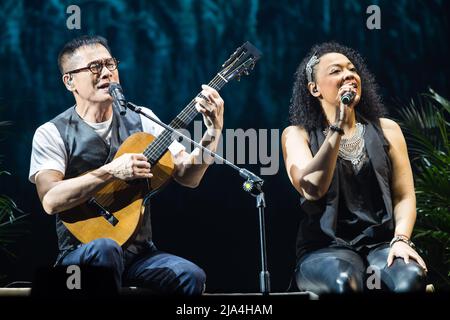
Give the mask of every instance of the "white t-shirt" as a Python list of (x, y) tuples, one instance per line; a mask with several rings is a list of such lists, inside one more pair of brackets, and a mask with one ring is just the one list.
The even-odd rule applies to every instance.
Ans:
[[(36, 177), (40, 171), (48, 169), (56, 170), (65, 175), (67, 161), (67, 154), (63, 140), (58, 130), (54, 124), (50, 122), (46, 122), (37, 129), (33, 138), (30, 166), (29, 177), (30, 182), (35, 183)], [(91, 127), (109, 144), (111, 136), (111, 131), (112, 116), (109, 120), (99, 123), (93, 123), (85, 121)], [(164, 128), (145, 117), (140, 114), (143, 131), (151, 134), (156, 137), (164, 130)], [(186, 148), (177, 141), (173, 141), (168, 149), (174, 156)], [(143, 111), (153, 117), (159, 119), (150, 109), (142, 107)]]

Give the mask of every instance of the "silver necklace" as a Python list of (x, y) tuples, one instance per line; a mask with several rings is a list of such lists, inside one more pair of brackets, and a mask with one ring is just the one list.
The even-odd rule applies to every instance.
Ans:
[(348, 138), (341, 138), (338, 156), (344, 160), (350, 161), (355, 169), (358, 171), (360, 170), (362, 165), (364, 156), (365, 154), (364, 150), (365, 144), (363, 136), (365, 131), (365, 126), (360, 123), (356, 123), (356, 129), (355, 133), (352, 137)]
[[(364, 161), (365, 155), (364, 149), (365, 145), (364, 138), (363, 138), (365, 131), (365, 125), (358, 122), (356, 125), (356, 130), (353, 136), (349, 138), (341, 138), (338, 155), (341, 159), (346, 160), (351, 162), (355, 170), (358, 171), (360, 170)], [(324, 134), (328, 133), (328, 127), (324, 132)]]

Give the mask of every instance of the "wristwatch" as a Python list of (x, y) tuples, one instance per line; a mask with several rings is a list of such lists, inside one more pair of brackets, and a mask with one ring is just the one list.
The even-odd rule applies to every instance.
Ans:
[(410, 246), (411, 248), (415, 249), (415, 246), (413, 242), (407, 237), (403, 235), (397, 235), (392, 239), (390, 243), (390, 247), (392, 247), (394, 243), (395, 243), (399, 241), (403, 242)]

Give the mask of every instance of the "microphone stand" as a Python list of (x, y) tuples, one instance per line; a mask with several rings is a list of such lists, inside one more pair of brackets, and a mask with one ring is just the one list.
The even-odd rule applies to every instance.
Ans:
[(256, 207), (258, 208), (259, 218), (259, 234), (261, 267), (261, 271), (259, 277), (260, 291), (262, 295), (268, 295), (270, 292), (270, 275), (267, 266), (266, 241), (265, 228), (265, 214), (264, 210), (266, 206), (264, 193), (262, 187), (264, 180), (247, 169), (239, 167), (212, 151), (208, 149), (166, 124), (142, 111), (142, 108), (130, 102), (127, 102), (127, 107), (131, 110), (143, 116), (160, 125), (170, 132), (190, 142), (205, 152), (206, 152), (213, 158), (218, 159), (239, 172), (239, 175), (245, 179), (243, 186), (244, 191), (256, 198)]

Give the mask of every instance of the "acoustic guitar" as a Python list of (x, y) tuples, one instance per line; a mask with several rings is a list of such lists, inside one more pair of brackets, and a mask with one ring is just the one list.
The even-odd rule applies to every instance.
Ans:
[[(109, 238), (114, 240), (123, 247), (130, 243), (139, 230), (145, 209), (144, 203), (154, 194), (165, 185), (170, 182), (174, 171), (174, 164), (172, 156), (168, 149), (173, 140), (172, 133), (165, 129), (157, 138), (150, 134), (142, 132), (133, 134), (124, 141), (116, 153), (114, 159), (126, 153), (143, 153), (151, 165), (153, 177), (149, 179), (139, 179), (130, 181), (114, 180), (107, 184), (85, 203), (61, 213), (60, 217), (67, 228), (80, 242), (86, 243), (99, 238)], [(261, 55), (260, 51), (247, 41), (232, 54), (208, 85), (219, 91), (223, 86), (233, 79), (239, 79), (243, 74), (248, 75)], [(187, 127), (198, 114), (195, 104), (195, 98), (169, 123), (171, 127), (178, 129)], [(200, 93), (196, 96), (201, 97)]]

